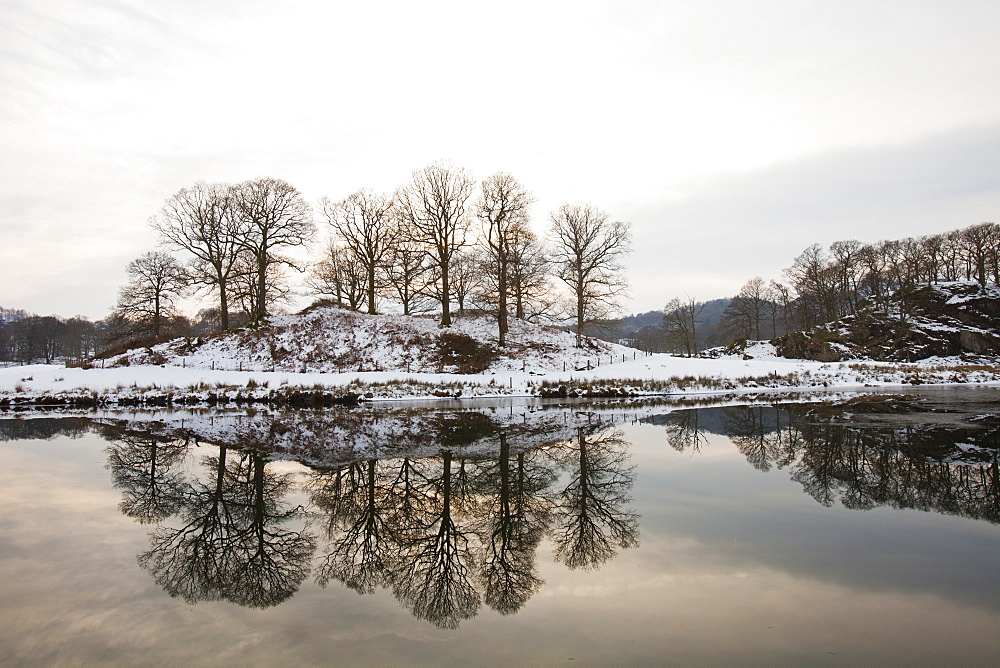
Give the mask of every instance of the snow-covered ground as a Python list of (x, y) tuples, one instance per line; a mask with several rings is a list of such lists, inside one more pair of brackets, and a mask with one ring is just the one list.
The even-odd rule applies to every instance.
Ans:
[(957, 358), (935, 358), (912, 364), (865, 362), (823, 363), (777, 357), (769, 343), (757, 343), (747, 349), (747, 355), (707, 359), (658, 354), (647, 355), (618, 347), (593, 369), (577, 370), (574, 365), (580, 361), (576, 354), (550, 358), (546, 372), (533, 365), (525, 370), (505, 368), (491, 369), (479, 374), (409, 373), (404, 371), (318, 372), (211, 370), (209, 363), (195, 368), (177, 363), (84, 369), (49, 364), (0, 368), (0, 400), (17, 403), (34, 397), (98, 396), (113, 403), (118, 398), (178, 393), (206, 397), (210, 393), (261, 397), (284, 388), (369, 393), (371, 399), (415, 398), (459, 394), (464, 397), (537, 396), (542, 388), (564, 384), (569, 388), (615, 388), (635, 394), (668, 394), (702, 392), (762, 391), (777, 389), (886, 387), (919, 384), (982, 383), (1000, 385), (999, 365), (970, 365)]
[[(302, 315), (277, 317), (268, 329), (241, 330), (205, 337), (177, 339), (148, 348), (137, 348), (91, 364), (94, 368), (67, 368), (61, 364), (0, 368), (0, 406), (23, 404), (98, 404), (161, 405), (255, 401), (294, 404), (289, 396), (320, 392), (328, 397), (358, 395), (371, 399), (406, 399), (428, 397), (573, 396), (653, 395), (794, 389), (875, 387), (938, 383), (1000, 383), (1000, 363), (970, 365), (957, 358), (934, 358), (914, 364), (866, 362), (822, 362), (781, 358), (771, 343), (754, 342), (739, 354), (700, 358), (651, 354), (588, 337), (579, 348), (572, 333), (513, 319), (505, 347), (497, 344), (495, 319), (485, 315), (465, 315), (444, 331), (433, 318), (361, 314), (334, 308), (321, 308)], [(478, 373), (457, 373), (467, 368), (486, 369)]]

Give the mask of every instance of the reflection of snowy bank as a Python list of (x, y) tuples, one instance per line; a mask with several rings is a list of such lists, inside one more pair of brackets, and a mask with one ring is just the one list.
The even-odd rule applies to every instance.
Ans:
[(399, 457), (423, 458), (437, 455), (444, 449), (459, 448), (463, 457), (493, 456), (500, 446), (501, 436), (513, 451), (525, 451), (574, 439), (581, 427), (589, 433), (609, 426), (616, 421), (611, 411), (544, 410), (538, 406), (521, 405), (468, 410), (376, 407), (350, 410), (288, 411), (243, 411), (200, 414), (186, 411), (123, 416), (110, 413), (93, 419), (112, 436), (117, 432), (154, 438), (200, 442), (233, 448), (273, 453), (280, 459), (292, 459), (316, 466), (330, 467), (353, 461)]

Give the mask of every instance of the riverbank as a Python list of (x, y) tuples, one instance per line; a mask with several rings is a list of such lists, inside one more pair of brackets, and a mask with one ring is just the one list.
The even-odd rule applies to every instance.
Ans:
[(913, 364), (868, 361), (820, 362), (779, 358), (767, 344), (760, 344), (743, 355), (708, 359), (656, 354), (618, 361), (610, 357), (599, 367), (564, 370), (488, 370), (475, 374), (439, 373), (410, 373), (398, 371), (310, 372), (217, 370), (168, 364), (119, 366), (112, 368), (67, 368), (61, 365), (28, 365), (0, 369), (0, 406), (39, 405), (183, 405), (241, 403), (268, 403), (282, 405), (327, 405), (341, 401), (361, 401), (455, 397), (469, 398), (605, 396), (662, 396), (693, 393), (754, 392), (782, 389), (885, 387), (939, 384), (1000, 384), (1000, 364), (988, 361), (971, 362), (961, 358), (933, 358)]

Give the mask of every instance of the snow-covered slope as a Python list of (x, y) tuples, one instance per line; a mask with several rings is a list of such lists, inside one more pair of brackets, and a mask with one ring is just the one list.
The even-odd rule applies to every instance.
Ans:
[(105, 361), (104, 366), (126, 366), (138, 364), (167, 365), (216, 370), (318, 372), (333, 373), (395, 371), (421, 373), (503, 371), (509, 370), (543, 372), (583, 368), (634, 358), (637, 352), (630, 348), (586, 337), (581, 348), (575, 348), (575, 335), (552, 327), (543, 327), (512, 318), (505, 347), (497, 346), (496, 320), (483, 314), (457, 317), (453, 326), (443, 330), (432, 317), (388, 315), (368, 315), (326, 306), (300, 315), (275, 317), (270, 327), (259, 330), (243, 330), (209, 337), (181, 338), (149, 348), (134, 349)]

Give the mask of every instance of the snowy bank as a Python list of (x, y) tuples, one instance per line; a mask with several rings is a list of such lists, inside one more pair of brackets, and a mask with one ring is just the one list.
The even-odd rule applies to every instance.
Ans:
[(80, 398), (79, 403), (135, 403), (135, 399), (151, 398), (150, 404), (182, 403), (181, 397), (220, 404), (229, 401), (264, 401), (278, 393), (302, 390), (358, 394), (367, 399), (405, 399), (448, 396), (452, 397), (665, 395), (698, 392), (752, 392), (782, 389), (888, 387), (930, 384), (981, 383), (1000, 385), (1000, 365), (969, 364), (958, 358), (934, 358), (911, 364), (871, 362), (820, 362), (787, 359), (768, 353), (763, 343), (749, 360), (742, 356), (708, 359), (657, 354), (615, 361), (587, 370), (550, 371), (490, 370), (478, 374), (408, 373), (404, 371), (314, 372), (217, 370), (169, 365), (137, 365), (100, 369), (66, 368), (54, 365), (33, 365), (0, 369), (0, 405), (74, 403), (69, 399)]

